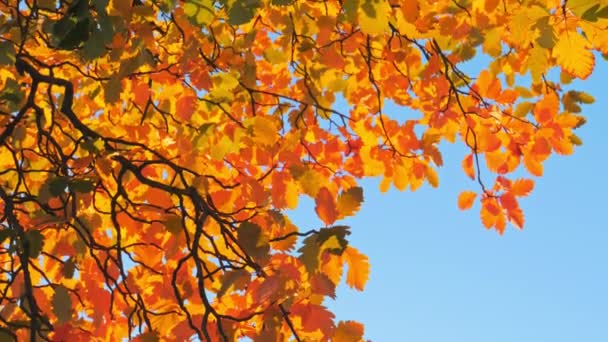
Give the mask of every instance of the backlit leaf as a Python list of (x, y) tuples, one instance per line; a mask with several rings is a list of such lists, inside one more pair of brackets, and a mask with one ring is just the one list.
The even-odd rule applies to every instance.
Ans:
[(334, 332), (333, 341), (353, 342), (358, 342), (363, 341), (364, 327), (361, 323), (353, 321), (340, 321), (337, 326)]
[(327, 188), (323, 187), (319, 191), (315, 199), (315, 210), (319, 218), (328, 226), (335, 222), (339, 214), (336, 202), (334, 197), (331, 193)]
[(578, 78), (585, 79), (590, 75), (593, 70), (595, 63), (595, 59), (592, 52), (588, 50), (589, 42), (582, 36), (576, 32), (566, 31), (558, 37), (559, 39), (553, 50), (553, 57), (556, 58), (557, 62), (562, 68)]
[(352, 288), (362, 291), (369, 278), (370, 271), (370, 267), (368, 257), (361, 253), (356, 249), (352, 247), (347, 247), (343, 255), (345, 260), (348, 265), (348, 269), (346, 283)]
[(363, 201), (363, 189), (360, 187), (353, 187), (343, 192), (338, 196), (337, 205), (337, 209), (341, 217), (354, 215), (360, 208), (361, 204)]
[(522, 178), (515, 180), (511, 186), (510, 190), (513, 195), (518, 196), (526, 196), (533, 190), (534, 186), (534, 181), (530, 179), (525, 179)]
[(472, 206), (477, 195), (475, 192), (469, 191), (463, 191), (465, 192), (461, 192), (458, 198), (458, 207), (462, 210), (470, 209)]

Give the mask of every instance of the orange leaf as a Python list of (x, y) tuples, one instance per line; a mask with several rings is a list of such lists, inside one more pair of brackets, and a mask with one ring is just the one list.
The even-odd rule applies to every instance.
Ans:
[(475, 192), (469, 191), (463, 191), (465, 192), (461, 192), (458, 198), (458, 207), (462, 210), (466, 210), (471, 208), (477, 195)]
[(538, 123), (543, 125), (549, 122), (558, 114), (559, 110), (559, 100), (554, 92), (545, 95), (540, 101), (535, 104), (533, 111), (535, 118)]
[(532, 175), (539, 176), (539, 177), (543, 175), (543, 167), (542, 163), (537, 160), (534, 156), (528, 153), (524, 155), (524, 165), (526, 168)]
[(328, 311), (323, 305), (296, 303), (289, 308), (289, 312), (293, 315), (301, 317), (302, 326), (305, 331), (314, 331), (319, 329), (323, 332), (325, 336), (330, 336), (334, 328), (333, 324), (334, 314)]
[(503, 208), (505, 208), (507, 211), (515, 209), (519, 207), (518, 203), (515, 197), (510, 193), (504, 193), (504, 194), (500, 196), (500, 202)]
[(364, 328), (363, 324), (355, 321), (340, 321), (335, 329), (333, 337), (333, 341), (340, 342), (358, 342), (363, 340)]
[(515, 196), (519, 197), (526, 196), (533, 190), (534, 186), (534, 181), (530, 179), (525, 179), (521, 178), (514, 181), (511, 186), (510, 192)]
[(473, 164), (473, 154), (469, 154), (463, 159), (462, 163), (462, 167), (466, 174), (473, 180), (475, 180), (475, 172)]
[(361, 291), (363, 290), (368, 279), (369, 278), (370, 268), (368, 257), (361, 253), (356, 249), (350, 246), (348, 246), (344, 252), (343, 256), (348, 266), (348, 270), (346, 282), (350, 287)]
[(176, 105), (176, 114), (181, 120), (185, 121), (189, 121), (193, 114), (196, 108), (196, 104), (197, 98), (194, 96), (189, 95), (187, 96), (182, 96), (178, 98)]
[(316, 205), (315, 210), (319, 218), (328, 226), (334, 223), (338, 217), (338, 211), (334, 197), (331, 193), (327, 188), (323, 187), (319, 191), (315, 200)]

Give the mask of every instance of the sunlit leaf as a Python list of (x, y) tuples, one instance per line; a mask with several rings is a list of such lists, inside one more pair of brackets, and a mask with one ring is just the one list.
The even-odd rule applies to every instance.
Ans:
[(348, 270), (346, 282), (349, 286), (358, 290), (361, 291), (363, 290), (369, 278), (370, 271), (370, 267), (368, 259), (365, 255), (361, 253), (356, 249), (352, 247), (347, 247), (344, 253), (344, 258), (348, 266)]

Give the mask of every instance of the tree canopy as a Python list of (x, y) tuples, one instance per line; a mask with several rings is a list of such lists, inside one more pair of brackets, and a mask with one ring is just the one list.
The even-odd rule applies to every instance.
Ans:
[[(517, 199), (530, 193), (546, 159), (553, 154), (570, 155), (582, 141), (573, 131), (585, 123), (580, 105), (594, 102), (592, 96), (572, 88), (571, 80), (588, 78), (598, 58), (608, 55), (608, 2), (604, 0), (179, 0), (0, 0), (0, 339), (72, 341), (107, 340), (235, 341), (243, 337), (258, 341), (359, 341), (365, 337), (362, 323), (338, 319), (323, 304), (341, 281), (362, 291), (369, 276), (369, 259), (347, 242), (351, 229), (340, 221), (357, 213), (364, 199), (360, 179), (379, 176), (381, 189), (416, 190), (425, 183), (438, 187), (437, 168), (443, 164), (440, 142), (459, 143), (467, 149), (461, 169), (471, 180), (456, 201), (461, 210), (479, 205), (482, 225), (503, 234), (508, 224), (522, 229), (525, 219)], [(296, 209), (302, 196), (312, 198), (322, 227), (298, 227), (290, 220), (288, 209)], [(476, 76), (463, 73), (462, 64), (481, 56), (490, 61)]]

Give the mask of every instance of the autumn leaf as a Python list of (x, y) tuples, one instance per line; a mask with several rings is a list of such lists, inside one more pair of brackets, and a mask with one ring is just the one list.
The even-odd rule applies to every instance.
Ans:
[(54, 293), (52, 299), (53, 312), (54, 312), (60, 322), (66, 322), (70, 320), (72, 316), (72, 300), (67, 289), (62, 286), (58, 286), (54, 288)]
[(244, 250), (247, 254), (255, 258), (263, 258), (267, 256), (269, 249), (268, 240), (264, 235), (261, 227), (256, 224), (249, 222), (244, 222), (239, 226), (238, 233), (238, 240), (239, 244)]
[(360, 208), (361, 204), (363, 201), (363, 189), (360, 187), (353, 187), (343, 192), (338, 196), (337, 203), (337, 209), (341, 217), (354, 215)]
[(315, 210), (319, 218), (328, 226), (335, 222), (339, 214), (337, 206), (334, 197), (331, 193), (327, 188), (323, 187), (319, 191), (315, 200), (316, 205)]
[(529, 195), (529, 193), (533, 190), (534, 186), (534, 181), (530, 179), (516, 179), (511, 186), (510, 191), (513, 195), (520, 197)]
[(471, 208), (475, 199), (477, 195), (475, 192), (469, 191), (463, 191), (465, 192), (461, 192), (458, 198), (458, 207), (462, 210), (466, 210)]
[(559, 109), (559, 101), (557, 97), (554, 93), (550, 93), (545, 96), (540, 101), (535, 104), (533, 112), (538, 123), (542, 124), (546, 124), (550, 122), (558, 113)]
[(388, 14), (390, 10), (389, 4), (384, 0), (360, 0), (359, 17), (359, 21), (363, 32), (367, 34), (380, 34), (385, 32), (388, 28)]
[(557, 43), (553, 49), (553, 57), (556, 58), (558, 64), (565, 70), (578, 78), (585, 79), (590, 75), (593, 70), (595, 63), (595, 59), (592, 52), (588, 49), (590, 44), (583, 36), (574, 31), (564, 31), (559, 37)]
[(362, 291), (369, 278), (370, 268), (369, 262), (367, 256), (361, 254), (358, 250), (350, 246), (346, 248), (343, 256), (348, 266), (348, 269), (346, 283), (352, 288)]
[(340, 321), (336, 327), (334, 331), (333, 339), (336, 341), (353, 342), (358, 342), (363, 341), (364, 327), (361, 323), (353, 321)]
[(462, 163), (462, 167), (466, 175), (473, 180), (475, 180), (475, 171), (473, 163), (473, 156), (474, 155), (470, 154), (463, 159)]
[(291, 306), (289, 310), (291, 314), (301, 317), (302, 326), (305, 331), (314, 331), (319, 328), (325, 336), (329, 336), (333, 330), (333, 322), (334, 314), (328, 311), (324, 306), (307, 303), (308, 304), (300, 303), (296, 303)]

